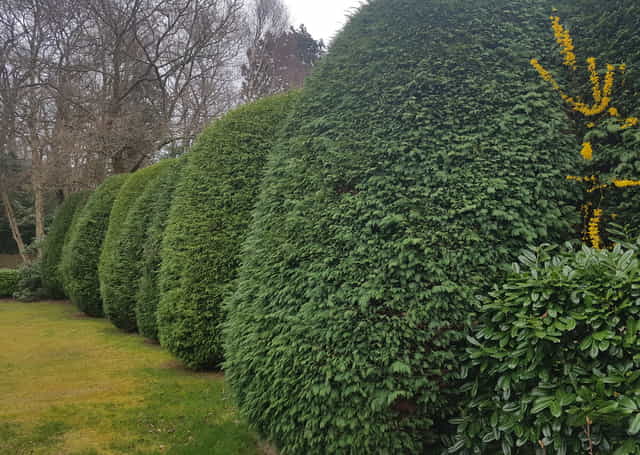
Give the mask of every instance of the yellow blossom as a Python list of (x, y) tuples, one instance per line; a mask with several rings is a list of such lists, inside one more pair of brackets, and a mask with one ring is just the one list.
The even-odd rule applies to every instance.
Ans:
[(598, 179), (594, 176), (584, 176), (586, 177), (578, 176), (572, 176), (568, 175), (570, 176), (566, 176), (566, 179), (581, 182), (591, 182), (595, 183)]
[(589, 161), (593, 159), (593, 150), (592, 146), (590, 142), (584, 142), (582, 145), (581, 155), (584, 159)]
[(561, 48), (560, 54), (564, 56), (564, 60), (563, 64), (570, 67), (574, 70), (576, 69), (576, 57), (574, 51), (573, 41), (568, 30), (563, 27), (560, 23), (560, 18), (557, 16), (551, 16), (552, 26), (556, 40)]
[(590, 73), (590, 79), (592, 87), (592, 92), (593, 98), (596, 103), (600, 103), (602, 96), (600, 85), (600, 80), (599, 75), (597, 71), (597, 65), (595, 57), (589, 57), (587, 60), (588, 66), (588, 70)]
[(589, 221), (588, 226), (587, 232), (593, 248), (597, 249), (601, 249), (601, 242), (599, 224), (600, 226), (601, 218), (603, 213), (603, 209), (596, 209), (593, 211), (593, 215)]
[(621, 129), (624, 129), (636, 126), (639, 124), (639, 119), (635, 117), (630, 117), (626, 119), (624, 124), (621, 127)]
[(590, 129), (595, 127), (596, 126), (594, 122), (590, 122), (586, 124), (587, 128), (591, 128)]
[(621, 115), (620, 114), (617, 108), (613, 107), (612, 107), (608, 109), (609, 114), (613, 117), (617, 117)]
[(587, 190), (588, 193), (592, 193), (596, 191), (608, 188), (609, 185), (605, 184), (601, 184), (592, 187)]
[(634, 186), (640, 186), (640, 181), (632, 180), (613, 180), (612, 182), (616, 187), (620, 188)]

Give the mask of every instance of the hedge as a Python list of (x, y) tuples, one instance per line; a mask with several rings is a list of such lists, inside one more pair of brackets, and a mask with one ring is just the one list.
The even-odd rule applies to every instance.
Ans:
[[(136, 206), (136, 202), (144, 191), (147, 185), (155, 179), (170, 162), (165, 161), (133, 173), (120, 190), (114, 202), (110, 217), (109, 224), (100, 258), (99, 266), (100, 292), (103, 302), (103, 307), (105, 315), (115, 326), (123, 330), (131, 332), (136, 331), (135, 298), (140, 271), (139, 263), (144, 239), (145, 228), (148, 218), (146, 213), (140, 213), (140, 207)], [(128, 218), (135, 208), (135, 213), (131, 219)]]
[[(473, 317), (475, 296), (505, 274), (501, 265), (510, 262), (528, 243), (561, 241), (575, 235), (577, 191), (565, 181), (580, 160), (574, 137), (562, 133), (568, 123), (560, 100), (529, 65), (532, 56), (557, 55), (549, 25), (550, 1), (373, 0), (359, 11), (335, 40), (327, 56), (309, 79), (270, 162), (247, 241), (235, 295), (228, 301), (225, 371), (241, 410), (253, 426), (286, 453), (436, 453), (452, 432), (447, 422), (460, 406), (459, 380), (467, 321)], [(583, 13), (590, 32), (601, 39), (594, 17), (601, 10), (592, 8)], [(607, 15), (617, 7), (605, 5)]]
[(65, 297), (61, 273), (59, 266), (61, 261), (64, 245), (69, 237), (69, 232), (73, 222), (76, 213), (81, 210), (91, 193), (85, 191), (71, 194), (67, 197), (57, 210), (55, 216), (54, 220), (48, 233), (43, 246), (42, 263), (41, 265), (43, 278), (43, 283), (47, 293), (52, 298), (61, 298)]
[(173, 196), (182, 168), (188, 155), (178, 160), (173, 160), (154, 181), (149, 184), (136, 203), (136, 207), (132, 209), (132, 213), (139, 211), (148, 218), (143, 249), (140, 267), (140, 275), (136, 297), (135, 311), (138, 330), (141, 335), (153, 340), (158, 340), (157, 325), (157, 309), (160, 296), (158, 284), (161, 261), (161, 252), (162, 240), (166, 226)]
[(112, 205), (121, 187), (129, 177), (128, 173), (113, 176), (104, 181), (89, 198), (85, 206), (79, 214), (75, 225), (72, 229), (67, 247), (65, 247), (61, 264), (61, 268), (65, 292), (71, 300), (80, 310), (93, 317), (100, 317), (104, 315), (100, 296), (98, 272), (98, 264), (104, 239), (108, 228)]
[(0, 297), (12, 297), (17, 290), (18, 282), (20, 277), (20, 273), (18, 269), (0, 269)]
[(280, 125), (294, 96), (282, 95), (242, 107), (230, 113), (203, 132), (191, 153), (175, 193), (163, 242), (160, 282), (161, 298), (158, 310), (158, 330), (160, 343), (192, 369), (215, 367), (222, 359), (222, 340), (219, 326), (223, 319), (222, 301), (231, 292), (239, 261), (238, 256), (258, 190), (267, 155), (271, 148)]

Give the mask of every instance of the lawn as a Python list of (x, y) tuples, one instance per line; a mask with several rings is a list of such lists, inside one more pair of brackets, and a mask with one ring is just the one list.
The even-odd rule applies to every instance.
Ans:
[(45, 454), (68, 455), (130, 454), (210, 455), (261, 454), (267, 449), (259, 449), (257, 438), (238, 417), (222, 375), (215, 373), (193, 373), (185, 370), (166, 352), (136, 335), (123, 334), (106, 321), (82, 317), (73, 306), (65, 303), (19, 303), (0, 300), (0, 455)]

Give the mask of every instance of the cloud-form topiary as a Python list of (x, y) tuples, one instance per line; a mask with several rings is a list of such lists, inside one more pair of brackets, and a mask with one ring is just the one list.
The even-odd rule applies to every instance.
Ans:
[(91, 316), (100, 317), (104, 315), (99, 291), (98, 264), (102, 247), (109, 223), (109, 219), (114, 201), (121, 187), (128, 180), (129, 174), (122, 174), (113, 176), (104, 181), (90, 197), (83, 209), (79, 213), (68, 242), (64, 249), (61, 267), (65, 292), (80, 310)]
[(287, 114), (294, 95), (281, 95), (242, 107), (228, 114), (203, 132), (191, 152), (175, 193), (163, 242), (160, 284), (161, 298), (158, 310), (158, 331), (161, 344), (192, 368), (196, 369), (216, 366), (222, 358), (222, 345), (220, 325), (223, 320), (222, 301), (233, 289), (233, 282), (239, 262), (240, 245), (244, 238), (263, 172), (263, 168), (282, 121)]
[(167, 161), (162, 161), (157, 164), (138, 171), (132, 174), (120, 190), (112, 208), (108, 229), (101, 254), (99, 265), (100, 291), (105, 315), (115, 326), (123, 330), (131, 332), (136, 330), (135, 298), (140, 272), (140, 261), (148, 217), (149, 213), (136, 203), (148, 185), (171, 163)]
[(49, 230), (43, 247), (42, 264), (42, 278), (47, 294), (53, 298), (63, 298), (65, 295), (64, 291), (61, 271), (59, 267), (62, 257), (63, 248), (70, 236), (70, 232), (76, 213), (80, 211), (84, 206), (90, 194), (89, 192), (85, 191), (71, 194), (67, 196), (56, 212), (54, 220)]
[(154, 181), (150, 183), (136, 203), (137, 208), (131, 211), (144, 211), (145, 215), (149, 217), (148, 224), (144, 233), (143, 250), (135, 309), (138, 330), (140, 334), (153, 340), (158, 340), (157, 327), (157, 309), (160, 297), (160, 292), (158, 286), (160, 267), (162, 261), (161, 254), (162, 241), (167, 222), (173, 196), (183, 167), (188, 155), (178, 160), (173, 160)]

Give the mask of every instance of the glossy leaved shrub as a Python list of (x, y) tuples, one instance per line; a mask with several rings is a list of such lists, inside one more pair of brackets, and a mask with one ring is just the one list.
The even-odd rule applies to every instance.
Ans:
[(43, 284), (49, 297), (56, 298), (62, 298), (65, 296), (61, 272), (59, 266), (61, 261), (64, 244), (68, 241), (71, 227), (75, 216), (78, 211), (82, 209), (90, 194), (88, 191), (69, 194), (57, 210), (55, 216), (44, 243), (41, 264)]
[(114, 202), (110, 217), (109, 224), (100, 258), (99, 266), (100, 294), (103, 301), (103, 307), (105, 315), (115, 326), (123, 330), (131, 332), (136, 330), (135, 298), (140, 271), (140, 261), (146, 226), (149, 217), (144, 208), (137, 205), (137, 201), (144, 192), (145, 188), (166, 168), (169, 162), (162, 161), (154, 165), (140, 170), (132, 174), (120, 190)]
[(262, 100), (235, 110), (216, 122), (202, 133), (190, 154), (174, 196), (162, 248), (162, 262), (160, 280), (161, 298), (158, 310), (158, 331), (161, 344), (192, 368), (197, 369), (216, 366), (222, 359), (222, 345), (220, 325), (223, 320), (222, 301), (232, 290), (239, 259), (240, 246), (244, 238), (263, 173), (263, 168), (277, 133), (295, 95), (288, 94)]
[(618, 246), (612, 251), (583, 248), (577, 251), (567, 250), (555, 255), (546, 247), (524, 251), (509, 277), (484, 299), (476, 331), (467, 350), (468, 378), (464, 389), (468, 393), (464, 415), (458, 419), (458, 437), (451, 450), (459, 454), (496, 453), (533, 454), (544, 446), (544, 453), (562, 455), (585, 453), (612, 454), (635, 454), (640, 452), (640, 398), (637, 392), (640, 388), (640, 263), (637, 252), (640, 243), (627, 250)]
[(157, 325), (157, 310), (160, 294), (158, 285), (160, 266), (162, 261), (161, 254), (162, 241), (174, 192), (183, 167), (188, 155), (178, 160), (172, 160), (169, 164), (155, 180), (149, 184), (136, 203), (137, 209), (132, 209), (132, 213), (139, 211), (141, 216), (147, 217), (147, 226), (143, 233), (145, 237), (142, 248), (142, 256), (140, 266), (140, 274), (136, 296), (135, 312), (138, 330), (141, 335), (153, 340), (158, 340)]
[(574, 236), (576, 190), (566, 180), (580, 158), (575, 151), (575, 138), (563, 133), (567, 123), (558, 100), (528, 63), (531, 57), (548, 47), (550, 1), (481, 1), (373, 0), (361, 8), (335, 40), (328, 55), (310, 77), (270, 161), (244, 251), (236, 292), (227, 306), (225, 371), (244, 416), (262, 433), (287, 454), (358, 453), (431, 453), (448, 444), (449, 420), (461, 403), (459, 380), (467, 319), (473, 314), (475, 296), (505, 274), (501, 264), (510, 262), (530, 242), (560, 241)]
[(65, 292), (70, 299), (82, 311), (91, 316), (100, 317), (104, 316), (98, 275), (98, 265), (104, 240), (109, 224), (109, 219), (114, 201), (121, 187), (129, 177), (128, 173), (110, 177), (102, 183), (90, 197), (74, 222), (67, 245), (63, 249), (63, 255), (61, 263), (61, 268)]

